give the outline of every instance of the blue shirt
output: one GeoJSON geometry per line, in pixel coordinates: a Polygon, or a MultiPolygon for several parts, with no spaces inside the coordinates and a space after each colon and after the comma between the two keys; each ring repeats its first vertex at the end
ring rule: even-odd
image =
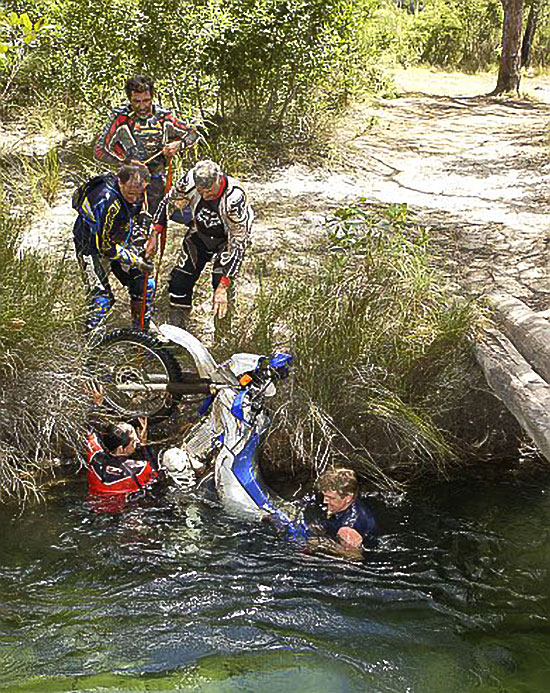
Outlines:
{"type": "Polygon", "coordinates": [[[355,530],[362,536],[363,540],[373,537],[376,532],[376,522],[372,513],[366,504],[361,498],[357,498],[348,508],[329,517],[324,518],[322,524],[328,535],[332,538],[336,539],[338,534],[338,530],[343,527],[349,527],[355,530]]]}

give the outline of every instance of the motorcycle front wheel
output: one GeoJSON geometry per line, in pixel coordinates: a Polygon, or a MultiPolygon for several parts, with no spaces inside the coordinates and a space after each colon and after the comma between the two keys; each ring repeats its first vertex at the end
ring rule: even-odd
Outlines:
{"type": "Polygon", "coordinates": [[[191,365],[186,365],[185,378],[178,361],[162,342],[155,338],[138,330],[118,329],[107,333],[94,345],[89,362],[89,374],[101,385],[104,405],[115,411],[125,418],[147,417],[152,420],[166,418],[176,408],[183,395],[179,392],[168,392],[166,388],[171,384],[198,377],[198,372],[190,373],[191,365]]]}

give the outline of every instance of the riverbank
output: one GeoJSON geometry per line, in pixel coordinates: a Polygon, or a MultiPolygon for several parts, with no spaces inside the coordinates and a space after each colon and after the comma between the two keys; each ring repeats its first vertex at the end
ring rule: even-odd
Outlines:
{"type": "MultiPolygon", "coordinates": [[[[545,224],[550,220],[538,180],[545,181],[545,121],[549,106],[531,99],[492,99],[475,95],[489,88],[490,76],[443,75],[418,69],[395,73],[396,84],[403,94],[396,99],[355,103],[336,125],[334,135],[328,139],[325,159],[315,168],[299,164],[271,169],[268,177],[258,175],[245,181],[257,214],[253,242],[239,282],[239,312],[246,314],[258,296],[259,287],[278,286],[285,277],[297,276],[296,268],[314,275],[319,266],[314,255],[326,253],[327,221],[340,206],[349,207],[360,198],[364,198],[364,209],[374,211],[395,204],[415,224],[433,251],[432,265],[446,274],[445,290],[458,297],[480,296],[497,287],[526,298],[537,307],[544,307],[547,294],[545,224]]],[[[24,237],[24,247],[59,256],[61,251],[71,253],[71,228],[74,217],[69,200],[71,188],[65,189],[43,215],[34,217],[24,237]]],[[[517,428],[477,377],[454,379],[464,388],[463,409],[476,411],[475,420],[488,411],[498,419],[498,427],[472,433],[472,440],[489,441],[492,451],[500,443],[498,458],[503,459],[502,443],[509,444],[503,432],[511,432],[510,457],[517,456],[517,428]]],[[[195,311],[202,339],[212,341],[211,294],[206,275],[199,288],[195,311]]],[[[180,240],[171,234],[161,277],[163,284],[180,240]]],[[[165,297],[158,301],[160,320],[166,315],[165,297]]],[[[470,422],[459,418],[458,428],[465,431],[470,422]]],[[[489,451],[478,450],[479,456],[490,460],[489,451]]],[[[445,416],[437,425],[449,428],[445,416]]],[[[422,377],[431,377],[423,363],[422,377]]],[[[441,410],[439,401],[429,405],[441,410]]],[[[343,361],[335,352],[335,364],[343,361]]],[[[304,312],[302,324],[309,318],[304,312]]]]}
{"type": "MultiPolygon", "coordinates": [[[[477,295],[496,290],[507,291],[536,307],[546,306],[550,291],[546,242],[550,219],[550,204],[546,190],[550,180],[550,165],[547,161],[550,108],[550,77],[523,77],[521,98],[486,97],[495,82],[495,74],[467,75],[459,73],[441,73],[424,67],[393,71],[398,97],[354,104],[336,123],[334,133],[327,138],[327,157],[314,169],[302,163],[271,169],[268,176],[257,176],[245,181],[257,215],[254,231],[253,248],[256,253],[299,250],[304,238],[315,238],[326,216],[339,204],[348,204],[362,197],[372,202],[406,204],[413,210],[419,222],[432,227],[432,237],[446,250],[448,269],[462,288],[477,295]]],[[[56,202],[36,219],[24,238],[25,247],[47,250],[70,238],[73,213],[70,207],[70,189],[62,190],[56,202]]],[[[18,147],[13,135],[0,133],[0,147],[18,147]]],[[[27,149],[45,149],[41,138],[26,144],[27,149]]]]}

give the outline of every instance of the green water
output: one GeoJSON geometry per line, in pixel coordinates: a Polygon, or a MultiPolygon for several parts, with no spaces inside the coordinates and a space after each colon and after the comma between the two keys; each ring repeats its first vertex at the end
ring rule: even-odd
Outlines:
{"type": "Polygon", "coordinates": [[[53,489],[46,503],[18,513],[11,509],[0,510],[3,531],[0,546],[0,691],[122,691],[289,692],[399,691],[428,692],[549,691],[550,483],[542,487],[487,486],[439,487],[417,498],[371,497],[380,527],[380,540],[362,564],[304,554],[300,547],[278,536],[271,527],[252,527],[228,518],[216,504],[166,497],[116,516],[97,514],[87,503],[84,484],[77,482],[53,489]]]}

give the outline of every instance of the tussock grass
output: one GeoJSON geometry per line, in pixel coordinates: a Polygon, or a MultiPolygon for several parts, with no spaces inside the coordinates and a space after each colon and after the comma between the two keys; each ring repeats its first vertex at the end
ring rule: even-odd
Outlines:
{"type": "Polygon", "coordinates": [[[311,273],[290,271],[269,288],[261,284],[253,310],[245,316],[234,336],[235,346],[268,352],[286,349],[295,355],[290,399],[278,412],[277,423],[269,442],[271,460],[296,471],[321,470],[330,463],[350,464],[380,488],[388,488],[426,472],[444,475],[460,454],[459,440],[444,426],[454,407],[458,406],[473,368],[468,337],[476,318],[474,303],[453,295],[444,277],[435,267],[427,232],[410,220],[405,205],[374,210],[363,202],[352,207],[338,210],[327,226],[326,243],[316,251],[316,267],[311,273]]]}
{"type": "Polygon", "coordinates": [[[82,348],[78,334],[77,314],[80,309],[79,300],[66,274],[63,259],[48,259],[31,252],[23,252],[19,248],[24,219],[8,215],[5,204],[0,206],[0,494],[0,501],[9,497],[26,500],[39,495],[40,475],[51,468],[54,457],[59,454],[61,446],[76,440],[81,433],[85,412],[84,402],[78,379],[79,357],[82,348]]]}
{"type": "Polygon", "coordinates": [[[25,162],[25,170],[30,181],[36,196],[41,197],[50,205],[54,203],[58,195],[61,184],[61,180],[60,163],[57,148],[53,145],[42,158],[36,156],[25,162]]]}
{"type": "Polygon", "coordinates": [[[32,214],[44,208],[45,204],[52,205],[56,200],[63,182],[63,172],[56,145],[48,148],[44,155],[30,154],[10,150],[4,151],[0,150],[0,193],[4,198],[2,204],[9,204],[12,215],[16,215],[18,219],[27,221],[32,214]]]}

